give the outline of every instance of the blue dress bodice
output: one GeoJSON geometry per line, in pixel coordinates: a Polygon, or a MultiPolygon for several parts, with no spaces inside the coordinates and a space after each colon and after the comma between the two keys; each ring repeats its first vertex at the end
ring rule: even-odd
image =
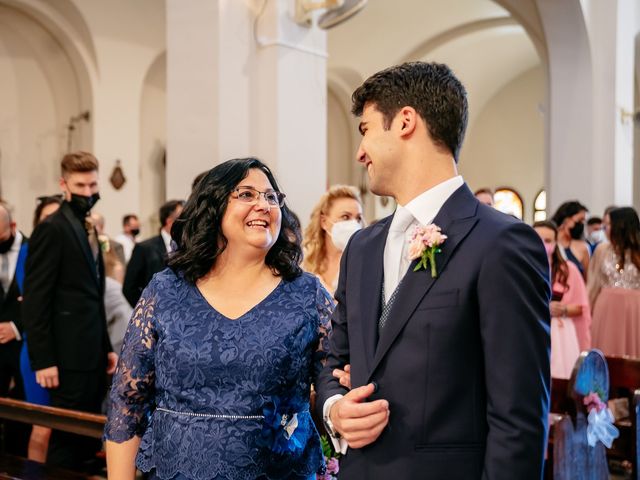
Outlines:
{"type": "Polygon", "coordinates": [[[105,431],[105,439],[121,442],[138,435],[142,438],[136,461],[138,468],[163,479],[175,478],[204,479],[306,478],[323,467],[323,458],[318,437],[309,412],[310,385],[323,364],[328,348],[327,337],[333,302],[315,277],[305,273],[291,281],[283,281],[261,302],[237,319],[231,320],[212,308],[196,287],[167,269],[155,276],[143,293],[130,322],[110,394],[111,406],[105,431]]]}

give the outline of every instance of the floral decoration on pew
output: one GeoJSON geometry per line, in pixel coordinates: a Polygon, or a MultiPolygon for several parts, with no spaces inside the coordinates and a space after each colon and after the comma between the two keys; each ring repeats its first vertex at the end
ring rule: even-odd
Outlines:
{"type": "Polygon", "coordinates": [[[324,474],[317,474],[316,479],[319,480],[337,480],[337,475],[339,471],[339,462],[340,454],[334,451],[327,435],[322,435],[320,439],[323,453],[326,464],[326,469],[324,474]]]}
{"type": "Polygon", "coordinates": [[[613,440],[619,436],[619,431],[613,424],[614,418],[611,411],[601,397],[601,393],[594,391],[590,391],[588,395],[584,396],[583,403],[588,413],[587,439],[589,446],[594,447],[599,440],[608,448],[611,448],[613,440]]]}

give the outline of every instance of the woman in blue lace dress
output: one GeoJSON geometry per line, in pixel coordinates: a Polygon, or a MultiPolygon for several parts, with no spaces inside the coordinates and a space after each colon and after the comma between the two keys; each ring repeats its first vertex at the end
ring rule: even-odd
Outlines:
{"type": "Polygon", "coordinates": [[[105,432],[109,478],[134,479],[135,466],[158,479],[310,479],[324,467],[318,435],[309,414],[310,385],[325,359],[332,300],[316,278],[299,270],[300,235],[270,170],[257,159],[231,160],[213,168],[199,183],[173,227],[172,234],[177,247],[166,270],[155,275],[139,300],[128,328],[110,396],[111,404],[105,432]]]}

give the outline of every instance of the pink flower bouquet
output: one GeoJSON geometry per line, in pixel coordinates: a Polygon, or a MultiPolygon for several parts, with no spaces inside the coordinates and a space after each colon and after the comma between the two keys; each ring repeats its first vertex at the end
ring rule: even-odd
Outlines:
{"type": "Polygon", "coordinates": [[[421,269],[426,269],[429,264],[431,268],[431,274],[433,278],[437,277],[437,273],[435,255],[441,252],[440,245],[442,245],[447,238],[447,236],[441,233],[441,228],[434,224],[430,224],[425,226],[416,226],[409,242],[408,256],[410,260],[420,259],[413,271],[417,271],[421,269]]]}

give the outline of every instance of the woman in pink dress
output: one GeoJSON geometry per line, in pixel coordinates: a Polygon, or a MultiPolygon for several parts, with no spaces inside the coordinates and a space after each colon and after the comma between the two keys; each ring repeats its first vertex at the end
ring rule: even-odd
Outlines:
{"type": "Polygon", "coordinates": [[[581,350],[588,350],[591,344],[590,331],[591,318],[586,288],[581,273],[574,264],[564,259],[557,245],[557,226],[552,221],[541,221],[534,224],[534,228],[543,241],[550,263],[552,283],[552,299],[550,303],[551,318],[551,374],[553,378],[569,378],[581,350]]]}
{"type": "Polygon", "coordinates": [[[593,342],[595,347],[600,349],[607,355],[627,355],[640,358],[640,223],[637,212],[631,207],[616,208],[610,212],[610,226],[609,233],[610,243],[601,244],[595,250],[589,270],[588,292],[593,314],[593,342]]]}

